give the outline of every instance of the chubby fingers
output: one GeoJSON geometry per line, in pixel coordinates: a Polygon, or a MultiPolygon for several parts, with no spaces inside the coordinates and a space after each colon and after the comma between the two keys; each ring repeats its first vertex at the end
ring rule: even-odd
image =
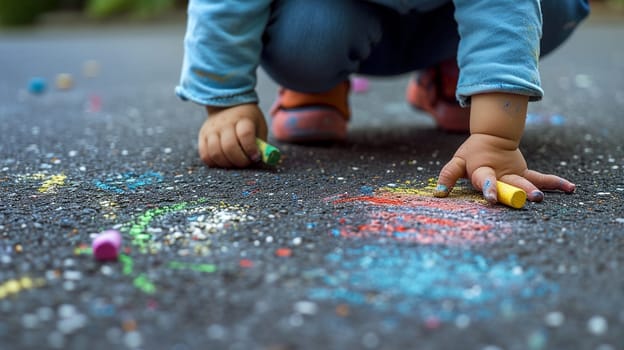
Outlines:
{"type": "Polygon", "coordinates": [[[232,165],[225,155],[221,147],[220,136],[219,134],[214,132],[208,133],[200,132],[198,142],[198,151],[200,157],[205,164],[211,167],[221,167],[225,168],[232,167],[232,165]]]}
{"type": "Polygon", "coordinates": [[[466,172],[465,168],[466,164],[465,160],[456,156],[455,156],[442,168],[440,172],[438,178],[438,182],[434,194],[435,197],[447,197],[452,189],[455,185],[458,179],[465,177],[466,172]]]}
{"type": "Polygon", "coordinates": [[[248,158],[252,162],[259,162],[261,159],[261,155],[256,142],[256,127],[252,121],[245,119],[238,121],[235,127],[236,135],[239,141],[241,146],[244,153],[248,158]]]}
{"type": "Polygon", "coordinates": [[[241,146],[235,128],[227,128],[222,130],[220,136],[221,148],[223,152],[225,157],[234,167],[238,167],[240,168],[248,166],[250,164],[250,160],[241,146]]]}
{"type": "Polygon", "coordinates": [[[521,189],[527,193],[527,200],[534,202],[541,202],[544,198],[544,193],[533,183],[525,178],[518,175],[511,175],[505,175],[500,178],[500,180],[508,184],[512,185],[521,189]]]}
{"type": "Polygon", "coordinates": [[[260,155],[255,142],[255,127],[252,121],[246,120],[242,120],[234,124],[218,130],[210,128],[206,123],[199,132],[198,147],[199,155],[203,162],[211,167],[231,168],[238,167],[240,168],[248,166],[253,161],[260,160],[260,155]]]}
{"type": "Polygon", "coordinates": [[[471,181],[474,187],[482,191],[485,199],[492,204],[497,203],[497,189],[496,182],[497,180],[495,172],[492,168],[488,167],[480,167],[473,172],[471,176],[471,181]]]}
{"type": "Polygon", "coordinates": [[[559,190],[568,193],[572,193],[576,190],[576,185],[569,181],[560,177],[555,175],[545,174],[536,171],[530,170],[526,170],[524,174],[525,178],[539,188],[543,190],[559,190]]]}

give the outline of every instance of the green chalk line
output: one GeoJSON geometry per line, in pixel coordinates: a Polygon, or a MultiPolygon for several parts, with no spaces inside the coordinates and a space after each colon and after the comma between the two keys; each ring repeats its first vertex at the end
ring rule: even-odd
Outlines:
{"type": "MultiPolygon", "coordinates": [[[[131,244],[140,248],[141,253],[147,253],[147,245],[152,236],[146,232],[147,228],[154,219],[167,214],[185,209],[190,206],[200,204],[208,201],[202,198],[196,201],[188,202],[183,202],[176,204],[159,208],[149,209],[135,219],[133,223],[129,225],[129,228],[121,229],[131,235],[131,244]]],[[[152,294],[156,292],[156,287],[154,283],[150,281],[146,274],[142,273],[134,278],[133,285],[138,289],[148,294],[152,294]]],[[[129,256],[124,254],[120,254],[119,259],[122,265],[122,273],[129,276],[134,274],[134,264],[133,259],[129,256]]]]}
{"type": "Polygon", "coordinates": [[[127,231],[132,238],[131,244],[139,247],[143,253],[145,253],[147,244],[152,236],[146,232],[147,227],[149,226],[153,219],[167,214],[185,209],[189,206],[206,202],[206,199],[201,199],[191,202],[183,202],[176,204],[159,208],[150,209],[146,211],[137,218],[127,231]]]}
{"type": "Polygon", "coordinates": [[[141,274],[135,278],[133,282],[133,284],[135,287],[148,294],[152,294],[155,293],[156,289],[155,285],[151,282],[145,274],[141,274]]]}
{"type": "Polygon", "coordinates": [[[212,273],[216,271],[217,269],[216,265],[212,264],[188,263],[175,261],[171,261],[168,265],[169,268],[174,269],[187,270],[191,270],[199,272],[212,273]]]}
{"type": "Polygon", "coordinates": [[[92,248],[88,247],[83,248],[79,247],[76,247],[74,250],[74,254],[77,255],[92,255],[92,248]]]}
{"type": "Polygon", "coordinates": [[[118,258],[122,265],[122,271],[124,275],[131,275],[133,272],[133,261],[131,257],[127,255],[123,254],[120,254],[118,258]]]}

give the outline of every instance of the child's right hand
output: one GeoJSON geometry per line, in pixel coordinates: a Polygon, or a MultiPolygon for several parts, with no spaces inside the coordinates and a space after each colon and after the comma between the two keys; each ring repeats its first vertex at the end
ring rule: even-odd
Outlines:
{"type": "Polygon", "coordinates": [[[211,167],[232,168],[236,167],[241,168],[249,166],[253,162],[257,162],[261,159],[261,155],[256,145],[256,137],[266,140],[268,131],[264,116],[257,104],[243,104],[230,107],[207,107],[209,116],[200,129],[198,139],[198,145],[199,155],[203,162],[211,167]]]}

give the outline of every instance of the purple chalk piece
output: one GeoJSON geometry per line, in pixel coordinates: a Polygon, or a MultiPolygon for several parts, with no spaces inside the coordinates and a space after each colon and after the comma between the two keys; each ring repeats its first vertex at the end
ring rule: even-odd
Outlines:
{"type": "Polygon", "coordinates": [[[352,87],[353,91],[356,93],[361,93],[366,92],[369,88],[369,83],[368,79],[359,77],[355,77],[351,79],[352,87]]]}
{"type": "Polygon", "coordinates": [[[116,230],[107,230],[102,232],[93,240],[92,244],[92,248],[93,254],[96,260],[100,261],[117,260],[121,248],[122,238],[120,232],[116,230]]]}

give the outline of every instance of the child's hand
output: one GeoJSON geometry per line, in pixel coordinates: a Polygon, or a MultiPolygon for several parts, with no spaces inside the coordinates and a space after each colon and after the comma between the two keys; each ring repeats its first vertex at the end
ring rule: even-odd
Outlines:
{"type": "Polygon", "coordinates": [[[472,134],[459,148],[452,159],[444,166],[439,175],[438,184],[436,195],[446,196],[459,178],[465,177],[470,179],[474,187],[482,191],[485,198],[492,203],[496,203],[497,199],[496,184],[497,179],[520,188],[526,191],[528,200],[538,202],[543,200],[544,194],[539,190],[561,190],[567,192],[574,192],[575,185],[566,180],[554,175],[547,175],[528,169],[525,159],[518,148],[509,144],[509,140],[503,139],[499,137],[485,134],[472,134]]]}
{"type": "Polygon", "coordinates": [[[231,107],[222,108],[214,107],[207,107],[209,116],[202,126],[199,132],[198,142],[199,156],[208,166],[213,167],[231,168],[236,167],[242,168],[260,160],[261,156],[256,144],[256,137],[267,139],[267,126],[262,112],[256,104],[244,104],[231,107]]]}
{"type": "Polygon", "coordinates": [[[559,190],[570,193],[575,190],[575,185],[568,181],[557,176],[544,174],[528,169],[524,157],[518,148],[519,143],[523,130],[528,98],[519,95],[505,94],[484,94],[473,96],[471,112],[471,136],[459,147],[451,161],[446,164],[440,172],[436,192],[436,196],[446,197],[458,179],[463,177],[470,179],[474,187],[482,191],[485,198],[493,204],[497,201],[496,183],[497,179],[523,189],[527,194],[527,198],[531,201],[539,202],[543,200],[544,194],[539,190],[559,190]]]}

